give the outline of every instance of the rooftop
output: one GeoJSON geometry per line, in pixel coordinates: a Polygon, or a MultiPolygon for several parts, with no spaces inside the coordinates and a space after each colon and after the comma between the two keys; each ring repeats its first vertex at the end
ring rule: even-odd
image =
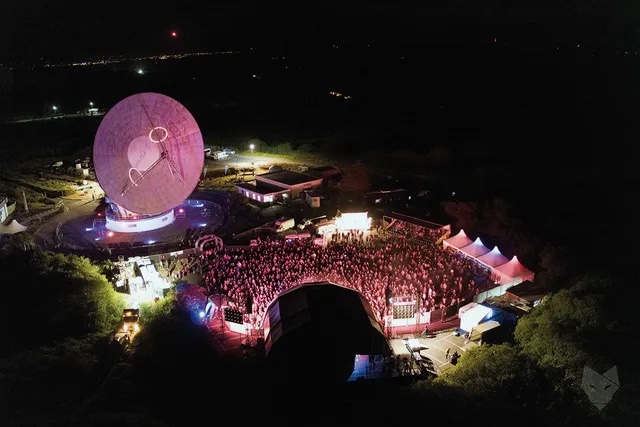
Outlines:
{"type": "Polygon", "coordinates": [[[393,212],[385,216],[416,225],[433,230],[441,229],[444,225],[425,220],[407,215],[396,212],[393,212]]]}
{"type": "Polygon", "coordinates": [[[284,170],[282,171],[272,172],[259,175],[257,177],[279,182],[290,186],[317,180],[318,178],[313,176],[293,171],[284,170]]]}
{"type": "Polygon", "coordinates": [[[287,192],[289,190],[282,187],[271,184],[264,182],[255,180],[250,182],[240,183],[236,184],[237,187],[245,189],[259,194],[266,195],[271,195],[271,194],[287,192]]]}
{"type": "Polygon", "coordinates": [[[507,290],[507,292],[520,298],[525,300],[530,303],[534,303],[542,298],[551,292],[549,288],[533,282],[529,280],[527,280],[513,286],[507,290]]]}

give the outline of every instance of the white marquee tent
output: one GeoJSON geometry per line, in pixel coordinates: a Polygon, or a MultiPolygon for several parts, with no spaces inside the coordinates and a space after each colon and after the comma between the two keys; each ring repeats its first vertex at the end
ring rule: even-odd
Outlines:
{"type": "Polygon", "coordinates": [[[504,290],[511,286],[526,280],[533,281],[535,274],[521,264],[515,256],[510,260],[502,254],[497,246],[490,250],[484,245],[479,237],[473,242],[462,229],[458,234],[443,241],[444,248],[450,247],[477,261],[491,269],[492,279],[496,281],[496,284],[508,286],[504,290]]]}
{"type": "Polygon", "coordinates": [[[534,273],[521,264],[515,254],[510,261],[495,268],[492,271],[498,278],[499,283],[501,284],[518,281],[518,283],[527,280],[533,280],[534,276],[534,273]]]}
{"type": "Polygon", "coordinates": [[[6,225],[0,224],[0,234],[14,234],[25,231],[27,227],[19,223],[14,219],[10,224],[6,225]]]}
{"type": "Polygon", "coordinates": [[[485,254],[478,257],[477,260],[483,264],[491,268],[497,267],[506,263],[510,260],[502,254],[496,245],[491,251],[485,254]]]}
{"type": "Polygon", "coordinates": [[[466,332],[470,332],[473,328],[482,323],[493,318],[495,314],[494,310],[490,307],[481,304],[475,303],[470,303],[464,306],[459,309],[460,329],[466,332]]]}
{"type": "Polygon", "coordinates": [[[444,247],[452,247],[458,250],[474,242],[465,234],[464,230],[460,230],[460,232],[454,236],[444,240],[443,243],[444,247]]]}
{"type": "Polygon", "coordinates": [[[478,236],[475,241],[464,247],[460,248],[460,251],[473,258],[476,258],[489,252],[491,250],[485,246],[482,242],[478,236]]]}

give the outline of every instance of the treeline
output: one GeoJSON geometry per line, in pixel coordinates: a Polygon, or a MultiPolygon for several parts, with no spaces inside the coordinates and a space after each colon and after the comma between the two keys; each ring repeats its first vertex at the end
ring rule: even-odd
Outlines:
{"type": "Polygon", "coordinates": [[[69,416],[88,391],[93,375],[108,342],[108,337],[121,318],[124,301],[96,266],[86,258],[36,249],[31,238],[24,232],[4,239],[0,258],[0,270],[4,274],[0,284],[0,336],[4,337],[0,352],[0,417],[5,425],[65,425],[69,416]]]}

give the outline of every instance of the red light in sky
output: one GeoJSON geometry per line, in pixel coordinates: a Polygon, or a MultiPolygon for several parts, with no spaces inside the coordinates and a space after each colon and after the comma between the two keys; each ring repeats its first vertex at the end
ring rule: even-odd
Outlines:
{"type": "Polygon", "coordinates": [[[173,31],[171,34],[172,37],[177,37],[177,32],[173,31]]]}

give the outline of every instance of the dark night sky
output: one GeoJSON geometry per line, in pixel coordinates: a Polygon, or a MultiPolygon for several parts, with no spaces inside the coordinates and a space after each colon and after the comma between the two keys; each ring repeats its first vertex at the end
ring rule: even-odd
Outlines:
{"type": "Polygon", "coordinates": [[[88,55],[125,54],[171,49],[202,50],[230,47],[243,47],[258,43],[283,43],[293,40],[345,41],[351,38],[407,42],[429,41],[443,34],[463,39],[476,37],[482,31],[502,32],[507,37],[519,37],[537,40],[550,38],[570,42],[580,38],[583,43],[635,43],[640,5],[629,6],[622,0],[598,0],[560,2],[548,0],[530,2],[505,0],[477,1],[448,1],[438,5],[415,1],[373,3],[368,5],[362,1],[301,3],[296,9],[260,1],[229,1],[225,2],[182,0],[163,2],[144,0],[126,1],[22,0],[3,2],[0,6],[0,59],[79,57],[88,55]],[[180,40],[171,40],[168,33],[174,29],[180,32],[180,40]]]}

